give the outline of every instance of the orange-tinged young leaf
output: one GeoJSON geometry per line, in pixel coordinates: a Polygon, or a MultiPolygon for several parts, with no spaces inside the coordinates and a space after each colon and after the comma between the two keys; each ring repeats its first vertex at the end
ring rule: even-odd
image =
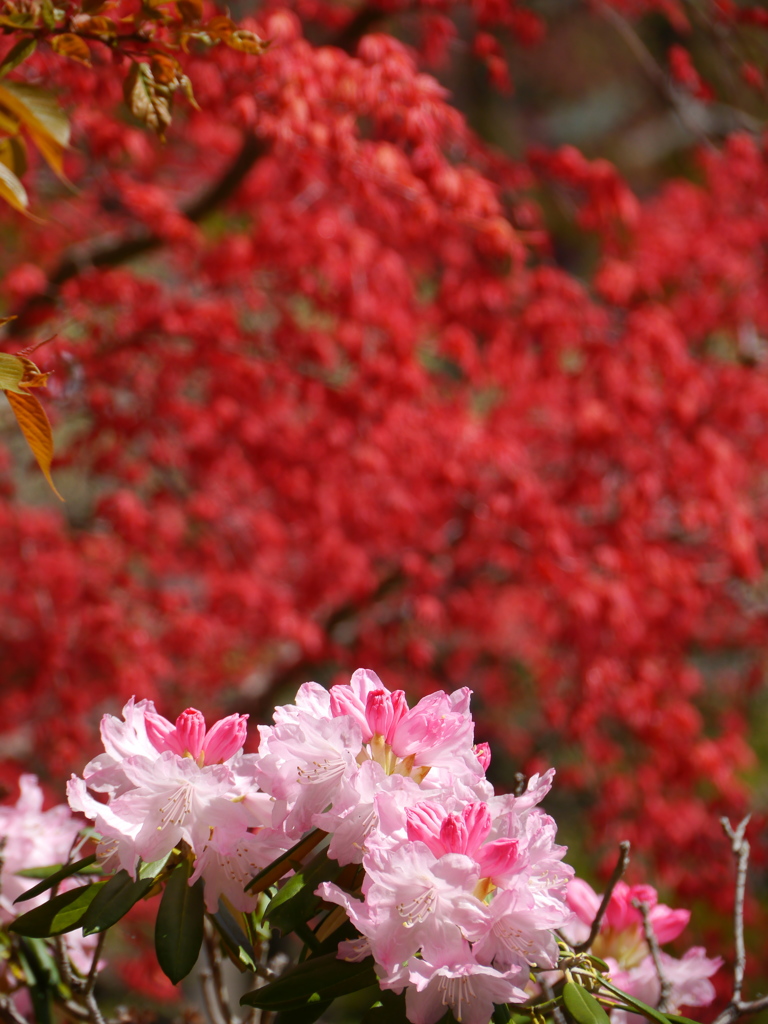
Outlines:
{"type": "Polygon", "coordinates": [[[28,199],[26,191],[22,183],[9,167],[4,163],[0,161],[0,197],[15,209],[23,213],[27,214],[28,199]]]}
{"type": "Polygon", "coordinates": [[[58,54],[69,58],[79,62],[90,67],[90,51],[85,41],[78,36],[72,33],[65,33],[58,36],[55,36],[50,39],[50,44],[53,50],[58,54]]]}
{"type": "Polygon", "coordinates": [[[6,395],[22,432],[42,472],[51,488],[60,500],[64,501],[63,497],[58,491],[51,477],[50,468],[53,455],[53,441],[51,427],[43,406],[34,395],[22,395],[6,389],[6,395]]]}
{"type": "Polygon", "coordinates": [[[20,388],[20,384],[24,377],[26,369],[23,360],[17,356],[9,353],[0,352],[0,389],[13,391],[19,394],[25,394],[24,390],[20,388]]]}
{"type": "MultiPolygon", "coordinates": [[[[29,388],[45,386],[50,373],[42,373],[33,361],[20,353],[16,355],[0,351],[0,390],[10,391],[22,395],[27,394],[29,388]]],[[[0,322],[4,323],[16,317],[10,317],[0,322]]]]}
{"type": "Polygon", "coordinates": [[[0,105],[7,112],[17,118],[29,133],[44,158],[58,176],[63,177],[63,156],[69,142],[69,121],[59,106],[53,94],[25,83],[5,81],[0,86],[0,105]]]}
{"type": "Polygon", "coordinates": [[[26,145],[23,138],[19,136],[11,136],[0,140],[0,161],[20,179],[25,172],[27,168],[26,145]]]}
{"type": "Polygon", "coordinates": [[[178,62],[173,58],[163,55],[157,54],[152,56],[150,64],[153,78],[156,83],[163,85],[169,85],[176,82],[180,69],[178,62]]]}

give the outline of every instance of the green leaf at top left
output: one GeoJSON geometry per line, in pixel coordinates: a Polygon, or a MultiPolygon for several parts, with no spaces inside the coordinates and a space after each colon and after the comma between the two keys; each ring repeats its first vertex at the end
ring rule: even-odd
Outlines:
{"type": "Polygon", "coordinates": [[[73,930],[79,926],[92,901],[106,883],[97,882],[84,886],[79,886],[59,894],[45,903],[23,914],[9,925],[9,929],[21,935],[36,938],[43,938],[64,933],[73,930]]]}

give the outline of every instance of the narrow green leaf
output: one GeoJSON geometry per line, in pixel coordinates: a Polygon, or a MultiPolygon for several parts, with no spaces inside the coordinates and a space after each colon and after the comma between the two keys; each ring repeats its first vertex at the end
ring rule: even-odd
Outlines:
{"type": "Polygon", "coordinates": [[[665,1012],[663,1015],[674,1024],[698,1024],[698,1022],[694,1021],[690,1018],[675,1014],[665,1012]]]}
{"type": "Polygon", "coordinates": [[[35,51],[37,43],[34,38],[20,39],[11,49],[0,64],[0,77],[4,76],[13,70],[31,55],[35,51]]]}
{"type": "Polygon", "coordinates": [[[155,930],[155,948],[159,966],[174,985],[188,975],[197,961],[203,939],[204,913],[203,883],[201,878],[192,886],[188,884],[192,865],[186,859],[175,867],[165,887],[158,912],[155,930]]]}
{"type": "Polygon", "coordinates": [[[43,938],[64,933],[77,928],[91,903],[106,883],[98,882],[83,886],[79,886],[59,894],[42,905],[22,915],[9,925],[9,929],[21,935],[37,938],[43,938]]]}
{"type": "Polygon", "coordinates": [[[173,851],[169,851],[167,855],[153,862],[140,862],[138,873],[139,879],[150,879],[155,880],[167,863],[173,851]]]}
{"type": "Polygon", "coordinates": [[[94,898],[82,920],[81,925],[84,935],[88,935],[105,930],[121,920],[132,907],[149,892],[154,884],[154,878],[141,879],[135,882],[126,870],[121,870],[106,882],[103,889],[94,898]]]}
{"type": "MultiPolygon", "coordinates": [[[[95,854],[59,868],[54,868],[52,873],[48,874],[41,882],[27,890],[14,901],[15,904],[28,900],[52,888],[65,879],[79,872],[93,864],[96,860],[95,854]]],[[[28,875],[24,869],[16,873],[30,877],[40,877],[36,875],[28,875]]],[[[42,870],[47,871],[51,869],[46,868],[42,869],[32,869],[37,871],[42,870]]]]}
{"type": "Polygon", "coordinates": [[[491,1020],[492,1020],[492,1024],[509,1024],[511,1018],[510,1013],[506,1005],[507,1004],[494,1005],[494,1009],[491,1020]]]}
{"type": "Polygon", "coordinates": [[[377,982],[372,958],[352,963],[338,959],[337,954],[333,952],[306,960],[292,970],[271,983],[241,997],[241,1005],[250,1005],[272,1010],[292,1009],[302,1005],[313,996],[322,999],[333,999],[340,995],[358,991],[377,982]]]}
{"type": "Polygon", "coordinates": [[[278,881],[289,870],[300,870],[303,858],[328,835],[326,831],[315,829],[296,843],[293,847],[274,861],[251,879],[245,887],[245,891],[263,892],[278,881]]]}
{"type": "Polygon", "coordinates": [[[609,1024],[609,1019],[607,1013],[597,1000],[583,987],[572,982],[566,982],[563,991],[563,999],[565,1006],[570,1014],[578,1024],[609,1024]]]}

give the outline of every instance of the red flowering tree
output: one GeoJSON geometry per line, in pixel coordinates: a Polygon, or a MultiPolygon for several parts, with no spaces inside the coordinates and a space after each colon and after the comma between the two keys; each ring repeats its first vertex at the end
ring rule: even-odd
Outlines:
{"type": "Polygon", "coordinates": [[[2,574],[0,726],[6,780],[24,766],[58,780],[94,753],[98,719],[135,692],[170,712],[189,703],[264,717],[297,680],[337,681],[362,664],[414,695],[469,684],[494,753],[498,781],[554,762],[568,800],[599,843],[629,837],[668,887],[728,905],[728,854],[716,819],[754,803],[750,723],[760,722],[767,626],[764,586],[768,517],[768,271],[768,166],[759,128],[765,109],[765,10],[718,1],[580,4],[547,20],[516,2],[345,4],[313,0],[224,11],[200,0],[52,4],[5,0],[0,19],[0,196],[2,292],[8,355],[56,335],[34,358],[41,372],[53,372],[41,401],[54,423],[61,507],[29,460],[14,419],[5,417],[0,471],[2,574]],[[598,147],[552,146],[519,95],[530,151],[515,158],[487,140],[476,94],[506,87],[510,65],[537,82],[568,72],[569,45],[594,32],[610,62],[635,65],[647,80],[656,156],[633,163],[640,199],[598,147]]]}

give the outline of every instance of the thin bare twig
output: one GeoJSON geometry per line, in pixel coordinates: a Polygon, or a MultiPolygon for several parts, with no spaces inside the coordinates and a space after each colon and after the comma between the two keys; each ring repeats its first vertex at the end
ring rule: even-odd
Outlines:
{"type": "Polygon", "coordinates": [[[98,965],[106,936],[106,932],[102,930],[98,935],[97,943],[93,955],[89,971],[85,983],[84,991],[86,995],[94,991],[98,969],[98,965]]]}
{"type": "Polygon", "coordinates": [[[768,1008],[768,995],[754,1000],[741,1000],[746,963],[746,952],[744,938],[744,906],[750,846],[745,836],[746,828],[751,818],[748,814],[735,829],[727,818],[721,818],[721,824],[726,834],[731,841],[731,848],[736,860],[736,876],[734,906],[734,931],[735,953],[733,994],[728,1004],[715,1020],[714,1024],[731,1024],[739,1017],[759,1012],[768,1008]]]}
{"type": "Polygon", "coordinates": [[[599,6],[600,15],[612,25],[631,51],[648,78],[665,101],[670,103],[679,120],[691,134],[710,149],[715,149],[714,144],[692,116],[688,108],[670,82],[668,76],[627,19],[614,8],[604,3],[599,6]]]}
{"type": "Polygon", "coordinates": [[[216,989],[217,989],[212,970],[208,967],[200,970],[200,981],[203,1000],[211,1024],[227,1024],[227,1020],[222,1013],[216,989]]]}
{"type": "Polygon", "coordinates": [[[650,910],[648,902],[633,899],[632,904],[640,913],[642,918],[644,937],[649,948],[660,987],[660,994],[657,1009],[662,1012],[667,1011],[669,999],[672,991],[672,982],[664,972],[661,960],[661,950],[650,919],[650,910]]]}
{"type": "Polygon", "coordinates": [[[239,1019],[232,1014],[227,996],[226,987],[222,972],[222,960],[218,944],[218,938],[210,922],[205,920],[204,943],[210,970],[210,981],[211,993],[214,997],[218,1011],[218,1015],[214,1016],[214,1024],[219,1024],[221,1020],[226,1024],[239,1024],[239,1019]]]}
{"type": "Polygon", "coordinates": [[[574,952],[584,952],[592,946],[598,934],[615,886],[623,875],[630,860],[630,841],[624,840],[619,843],[619,854],[616,865],[609,881],[596,915],[592,923],[589,934],[586,940],[572,947],[574,952]]]}

